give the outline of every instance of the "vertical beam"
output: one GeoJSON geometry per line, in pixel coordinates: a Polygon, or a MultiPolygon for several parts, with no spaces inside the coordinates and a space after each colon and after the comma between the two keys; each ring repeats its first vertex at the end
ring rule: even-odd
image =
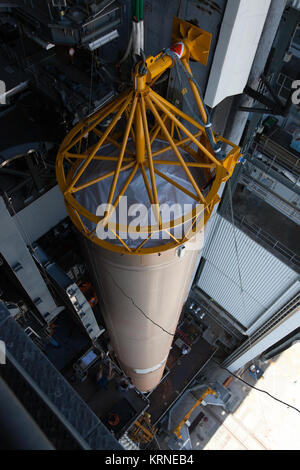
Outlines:
{"type": "Polygon", "coordinates": [[[139,164],[143,163],[145,158],[145,137],[142,118],[140,101],[144,100],[141,97],[138,102],[136,107],[135,122],[135,137],[136,155],[136,159],[139,164]]]}
{"type": "Polygon", "coordinates": [[[150,138],[146,113],[146,109],[144,99],[145,98],[141,97],[141,106],[142,120],[144,129],[144,133],[146,140],[147,151],[149,166],[153,195],[154,203],[156,207],[157,211],[156,216],[158,223],[161,224],[160,214],[159,207],[159,202],[157,189],[156,184],[154,169],[152,154],[150,138]]]}

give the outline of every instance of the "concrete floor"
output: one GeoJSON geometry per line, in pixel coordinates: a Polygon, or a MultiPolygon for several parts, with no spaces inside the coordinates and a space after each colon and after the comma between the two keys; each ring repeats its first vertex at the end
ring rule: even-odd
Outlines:
{"type": "MultiPolygon", "coordinates": [[[[228,412],[219,407],[207,406],[200,405],[194,412],[190,419],[191,423],[202,411],[203,417],[191,433],[192,449],[197,450],[300,450],[300,415],[297,411],[277,402],[267,395],[246,386],[236,378],[228,387],[232,394],[228,412]]],[[[263,376],[257,381],[252,378],[246,368],[242,376],[249,383],[300,409],[300,344],[298,343],[273,360],[261,365],[264,370],[263,376]]],[[[197,398],[190,393],[174,412],[173,423],[180,420],[187,411],[195,402],[197,398]]],[[[214,365],[207,371],[207,381],[212,382],[216,380],[222,383],[230,374],[214,365]]],[[[166,448],[166,440],[162,444],[162,448],[166,448]]]]}

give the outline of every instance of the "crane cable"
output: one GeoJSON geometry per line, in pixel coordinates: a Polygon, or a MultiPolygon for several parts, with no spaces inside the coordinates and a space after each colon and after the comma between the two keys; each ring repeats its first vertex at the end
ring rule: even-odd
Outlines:
{"type": "Polygon", "coordinates": [[[261,392],[264,393],[276,401],[287,406],[288,407],[293,409],[299,413],[300,413],[300,409],[299,409],[294,406],[279,399],[268,392],[268,391],[260,389],[252,385],[237,375],[231,372],[226,368],[221,365],[216,360],[212,359],[212,361],[216,363],[220,368],[228,372],[229,374],[237,379],[242,382],[249,387],[253,389],[261,392]]]}
{"type": "MultiPolygon", "coordinates": [[[[239,257],[238,248],[235,229],[236,229],[234,218],[233,205],[232,191],[230,179],[228,181],[229,198],[230,204],[230,209],[232,221],[235,247],[239,274],[242,300],[243,301],[244,313],[245,315],[245,305],[244,292],[245,292],[243,288],[239,257]]],[[[237,375],[231,372],[226,368],[221,365],[213,359],[213,360],[221,369],[225,370],[234,377],[242,382],[249,387],[260,392],[264,393],[275,400],[291,408],[300,413],[300,409],[297,408],[277,398],[267,391],[258,388],[250,384],[243,379],[237,375]]],[[[251,349],[252,345],[250,336],[248,336],[248,341],[251,349]]],[[[264,416],[263,407],[261,401],[260,403],[261,407],[263,416],[264,416]]]]}
{"type": "MultiPolygon", "coordinates": [[[[167,55],[172,58],[174,62],[176,74],[179,82],[180,87],[184,90],[182,86],[182,76],[193,83],[197,89],[205,111],[207,118],[206,122],[203,121],[202,117],[197,110],[198,115],[197,117],[200,124],[205,128],[205,132],[208,139],[211,147],[219,160],[224,160],[225,155],[222,151],[221,143],[215,143],[212,131],[212,124],[210,118],[210,114],[204,101],[203,94],[201,88],[199,84],[192,74],[186,69],[182,62],[177,53],[176,53],[170,49],[165,49],[162,55],[167,55]]],[[[190,101],[188,97],[188,93],[185,93],[186,102],[190,112],[192,116],[195,114],[195,110],[194,110],[190,101]]]]}

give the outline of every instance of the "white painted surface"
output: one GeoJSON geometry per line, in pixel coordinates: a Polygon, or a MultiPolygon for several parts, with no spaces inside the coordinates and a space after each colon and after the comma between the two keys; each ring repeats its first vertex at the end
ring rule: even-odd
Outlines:
{"type": "Polygon", "coordinates": [[[6,208],[4,201],[0,197],[0,218],[1,222],[0,241],[0,251],[7,262],[14,271],[17,278],[32,300],[41,314],[49,321],[56,316],[61,307],[58,308],[52,297],[43,278],[40,273],[21,235],[19,227],[13,217],[11,217],[6,208]],[[40,299],[38,303],[35,302],[40,299]]]}
{"type": "Polygon", "coordinates": [[[227,97],[242,93],[247,82],[270,5],[271,0],[228,0],[225,12],[216,49],[208,83],[205,98],[205,102],[209,107],[214,107],[227,97]]]}
{"type": "MultiPolygon", "coordinates": [[[[229,387],[238,405],[233,413],[227,413],[216,408],[211,408],[214,414],[222,420],[223,424],[219,426],[210,415],[207,425],[211,422],[216,423],[218,427],[216,431],[210,433],[210,440],[206,444],[203,450],[300,450],[300,424],[299,413],[295,410],[274,400],[269,396],[256,390],[250,389],[242,384],[238,379],[234,379],[229,387]]],[[[256,384],[256,387],[293,406],[300,409],[300,363],[299,359],[300,353],[300,342],[282,353],[276,360],[269,361],[270,364],[256,384]]],[[[247,372],[241,376],[247,381],[252,381],[247,372]]],[[[192,437],[192,442],[196,444],[199,440],[197,435],[192,437]]]]}
{"type": "Polygon", "coordinates": [[[138,374],[146,374],[150,372],[152,372],[158,369],[164,364],[167,359],[168,355],[166,355],[162,361],[156,365],[150,368],[144,369],[135,369],[135,372],[138,374]]]}
{"type": "MultiPolygon", "coordinates": [[[[57,185],[52,188],[18,213],[16,223],[20,222],[23,228],[31,242],[34,242],[57,224],[67,216],[63,197],[57,185]]],[[[23,235],[22,230],[20,233],[23,235]]]]}
{"type": "Polygon", "coordinates": [[[278,342],[283,338],[287,336],[296,329],[299,328],[300,322],[300,309],[298,309],[284,321],[272,330],[266,336],[259,340],[250,348],[227,367],[229,371],[234,373],[241,368],[250,361],[259,356],[265,351],[278,342]]]}

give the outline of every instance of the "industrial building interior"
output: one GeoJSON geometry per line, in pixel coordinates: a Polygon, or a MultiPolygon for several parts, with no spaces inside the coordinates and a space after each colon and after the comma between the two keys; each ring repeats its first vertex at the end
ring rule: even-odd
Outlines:
{"type": "MultiPolygon", "coordinates": [[[[227,416],[235,412],[253,388],[263,388],[260,379],[277,358],[299,341],[300,321],[300,1],[294,0],[47,0],[0,0],[0,409],[0,449],[171,451],[199,450],[205,447],[227,416]],[[156,226],[123,224],[120,200],[125,196],[134,207],[146,206],[146,217],[154,213],[156,226]],[[160,211],[162,204],[191,205],[191,213],[184,219],[167,219],[160,211]],[[99,227],[109,227],[107,238],[100,238],[99,227]],[[109,225],[114,210],[121,223],[109,225]],[[101,204],[108,204],[102,214],[98,210],[101,204]],[[184,228],[183,237],[177,235],[177,228],[184,228]]],[[[235,436],[244,450],[255,444],[235,436]]],[[[299,401],[284,404],[299,413],[299,401]]]]}

